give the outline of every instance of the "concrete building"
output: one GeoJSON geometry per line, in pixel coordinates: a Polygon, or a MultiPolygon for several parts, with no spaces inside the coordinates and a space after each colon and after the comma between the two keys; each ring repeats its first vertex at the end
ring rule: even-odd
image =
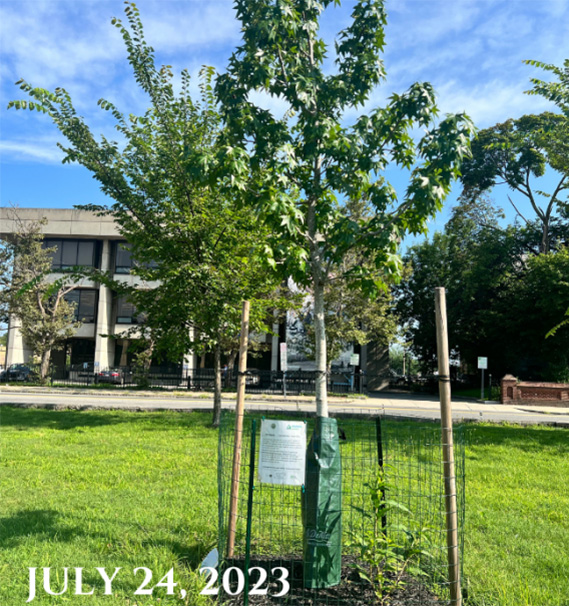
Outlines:
{"type": "MultiPolygon", "coordinates": [[[[132,264],[128,245],[120,235],[114,221],[109,217],[100,217],[89,211],[70,209],[17,209],[18,220],[24,223],[46,218],[48,222],[42,228],[47,248],[56,247],[52,262],[53,270],[52,279],[62,278],[67,268],[75,266],[89,266],[114,273],[116,278],[136,285],[137,277],[129,275],[132,264]]],[[[88,363],[100,369],[129,363],[128,340],[120,338],[120,334],[137,324],[139,319],[132,305],[128,301],[118,297],[109,287],[86,279],[77,282],[76,288],[65,297],[75,302],[77,318],[81,323],[73,338],[68,341],[63,349],[53,352],[52,362],[59,366],[88,363]],[[119,335],[115,340],[104,335],[119,335]]],[[[6,364],[28,362],[32,353],[24,342],[20,333],[17,319],[12,317],[9,322],[6,364]]],[[[0,211],[0,238],[9,237],[17,228],[14,211],[2,207],[0,211]]],[[[193,357],[189,356],[188,363],[193,364],[193,357]]]]}
{"type": "MultiPolygon", "coordinates": [[[[89,211],[70,209],[17,209],[18,220],[24,223],[46,218],[47,222],[42,229],[47,247],[56,249],[53,258],[53,279],[64,276],[66,268],[79,265],[95,267],[103,271],[112,271],[115,279],[135,285],[141,281],[138,277],[130,274],[132,262],[128,246],[111,217],[100,217],[89,211]]],[[[130,364],[129,339],[119,337],[140,322],[136,311],[128,301],[119,297],[108,287],[83,278],[66,298],[76,303],[77,319],[81,321],[81,325],[63,349],[52,353],[52,363],[58,366],[78,365],[87,364],[100,369],[117,366],[126,366],[130,364]],[[105,336],[114,334],[115,338],[105,336]]],[[[276,324],[272,327],[274,335],[264,335],[268,350],[250,360],[249,367],[275,371],[280,370],[279,342],[286,339],[286,327],[276,324]]],[[[9,324],[6,357],[6,365],[29,362],[32,353],[23,341],[16,318],[12,317],[9,324]]],[[[367,366],[377,375],[383,374],[386,359],[384,347],[379,349],[371,345],[361,347],[359,367],[365,370],[367,366]],[[368,353],[375,352],[371,360],[368,353]]],[[[13,209],[0,208],[0,238],[9,238],[17,229],[13,209]]],[[[212,366],[212,360],[198,359],[190,352],[182,362],[185,370],[190,370],[199,366],[212,366]]],[[[291,361],[291,366],[297,368],[301,366],[291,361]]]]}

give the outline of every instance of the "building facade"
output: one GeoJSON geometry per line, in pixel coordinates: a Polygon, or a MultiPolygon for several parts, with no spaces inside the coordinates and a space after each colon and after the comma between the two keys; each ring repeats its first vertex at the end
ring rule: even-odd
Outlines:
{"type": "MultiPolygon", "coordinates": [[[[18,209],[17,216],[22,223],[37,221],[45,217],[48,221],[42,228],[46,248],[54,248],[51,279],[63,278],[67,269],[76,266],[93,267],[103,271],[111,271],[115,279],[136,284],[141,280],[130,273],[132,263],[128,244],[120,235],[111,217],[100,217],[89,211],[70,209],[18,209]]],[[[125,366],[129,363],[129,340],[119,336],[139,323],[140,319],[133,307],[128,301],[116,295],[108,286],[86,279],[77,282],[75,289],[66,295],[66,299],[75,303],[76,319],[82,323],[62,349],[53,352],[52,361],[58,366],[86,364],[101,368],[125,366]]],[[[32,353],[22,338],[17,318],[11,317],[8,328],[6,364],[23,363],[30,361],[32,353]]],[[[1,208],[0,213],[0,237],[7,238],[17,230],[16,220],[11,209],[1,208]]],[[[189,368],[195,362],[190,354],[185,362],[189,368]]]]}
{"type": "MultiPolygon", "coordinates": [[[[42,227],[46,248],[54,248],[51,279],[63,278],[67,269],[76,266],[93,267],[105,272],[111,272],[115,280],[136,285],[151,287],[156,284],[142,284],[139,277],[130,274],[132,261],[128,244],[120,234],[112,218],[107,216],[101,217],[90,211],[71,209],[17,209],[17,220],[24,223],[38,221],[44,218],[48,221],[42,227]]],[[[52,353],[52,363],[57,366],[86,365],[99,369],[130,365],[132,354],[126,334],[142,321],[131,303],[120,297],[107,286],[87,279],[81,279],[65,298],[75,303],[76,317],[81,323],[74,335],[63,348],[52,353]]],[[[249,366],[263,370],[280,371],[279,342],[286,340],[289,327],[274,324],[272,335],[263,335],[267,350],[250,360],[249,366]]],[[[6,354],[6,365],[29,362],[33,352],[27,347],[20,332],[17,318],[10,317],[6,354]]],[[[0,208],[0,238],[8,238],[18,230],[13,209],[0,208]]],[[[375,368],[385,352],[385,348],[381,349],[382,354],[369,361],[368,350],[373,351],[373,346],[357,348],[361,358],[358,367],[365,371],[368,366],[375,368]]],[[[181,363],[187,372],[202,365],[210,366],[212,362],[189,353],[181,363]]],[[[311,369],[311,363],[299,364],[296,359],[290,359],[289,367],[311,369]]]]}

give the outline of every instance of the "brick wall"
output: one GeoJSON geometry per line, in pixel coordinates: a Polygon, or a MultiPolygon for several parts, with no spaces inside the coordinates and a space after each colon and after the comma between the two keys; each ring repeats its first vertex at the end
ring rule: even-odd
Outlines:
{"type": "Polygon", "coordinates": [[[504,404],[527,403],[540,404],[546,406],[565,406],[569,407],[569,384],[538,382],[517,381],[517,378],[511,375],[506,375],[501,382],[501,402],[504,404]]]}

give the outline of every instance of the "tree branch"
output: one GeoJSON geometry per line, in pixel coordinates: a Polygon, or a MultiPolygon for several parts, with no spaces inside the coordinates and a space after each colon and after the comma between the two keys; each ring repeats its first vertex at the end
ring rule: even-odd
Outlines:
{"type": "Polygon", "coordinates": [[[516,211],[517,215],[518,215],[524,220],[526,224],[529,224],[529,222],[522,214],[516,206],[509,195],[507,196],[509,201],[516,211]]]}

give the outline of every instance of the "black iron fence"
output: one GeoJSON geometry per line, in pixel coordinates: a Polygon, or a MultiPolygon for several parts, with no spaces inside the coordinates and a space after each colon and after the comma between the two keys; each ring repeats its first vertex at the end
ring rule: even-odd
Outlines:
{"type": "MultiPolygon", "coordinates": [[[[119,367],[103,368],[86,363],[61,367],[51,366],[46,380],[49,385],[56,387],[158,388],[200,391],[213,391],[215,382],[215,371],[211,368],[185,369],[181,367],[152,367],[143,373],[131,367],[119,367]]],[[[298,394],[315,392],[316,371],[298,370],[285,372],[250,369],[246,371],[246,384],[248,393],[298,394]]],[[[365,393],[368,388],[368,376],[364,373],[337,370],[328,373],[327,380],[328,391],[332,393],[365,393]]],[[[6,370],[0,377],[2,382],[35,384],[40,382],[40,374],[38,365],[18,364],[6,370]]],[[[225,369],[222,372],[222,389],[228,391],[236,391],[238,372],[225,369]]]]}
{"type": "MultiPolygon", "coordinates": [[[[98,367],[91,363],[64,366],[51,366],[45,381],[52,386],[81,387],[147,388],[180,389],[195,391],[213,391],[215,382],[214,368],[185,369],[180,365],[150,367],[146,372],[137,371],[134,367],[98,367]]],[[[438,377],[434,375],[401,377],[392,374],[380,375],[354,372],[350,369],[336,369],[327,374],[328,392],[342,394],[373,392],[388,387],[394,389],[436,395],[438,391],[438,377]]],[[[304,370],[292,370],[288,372],[248,369],[246,375],[247,392],[252,393],[285,394],[311,394],[315,392],[316,371],[304,370]]],[[[0,372],[0,383],[35,384],[40,382],[40,365],[26,364],[15,364],[0,372]]],[[[222,373],[222,389],[226,391],[236,391],[238,372],[224,369],[222,373]]],[[[457,391],[475,387],[480,388],[480,384],[469,377],[452,380],[452,390],[457,391]]],[[[494,395],[499,394],[499,385],[493,381],[494,395]]]]}

